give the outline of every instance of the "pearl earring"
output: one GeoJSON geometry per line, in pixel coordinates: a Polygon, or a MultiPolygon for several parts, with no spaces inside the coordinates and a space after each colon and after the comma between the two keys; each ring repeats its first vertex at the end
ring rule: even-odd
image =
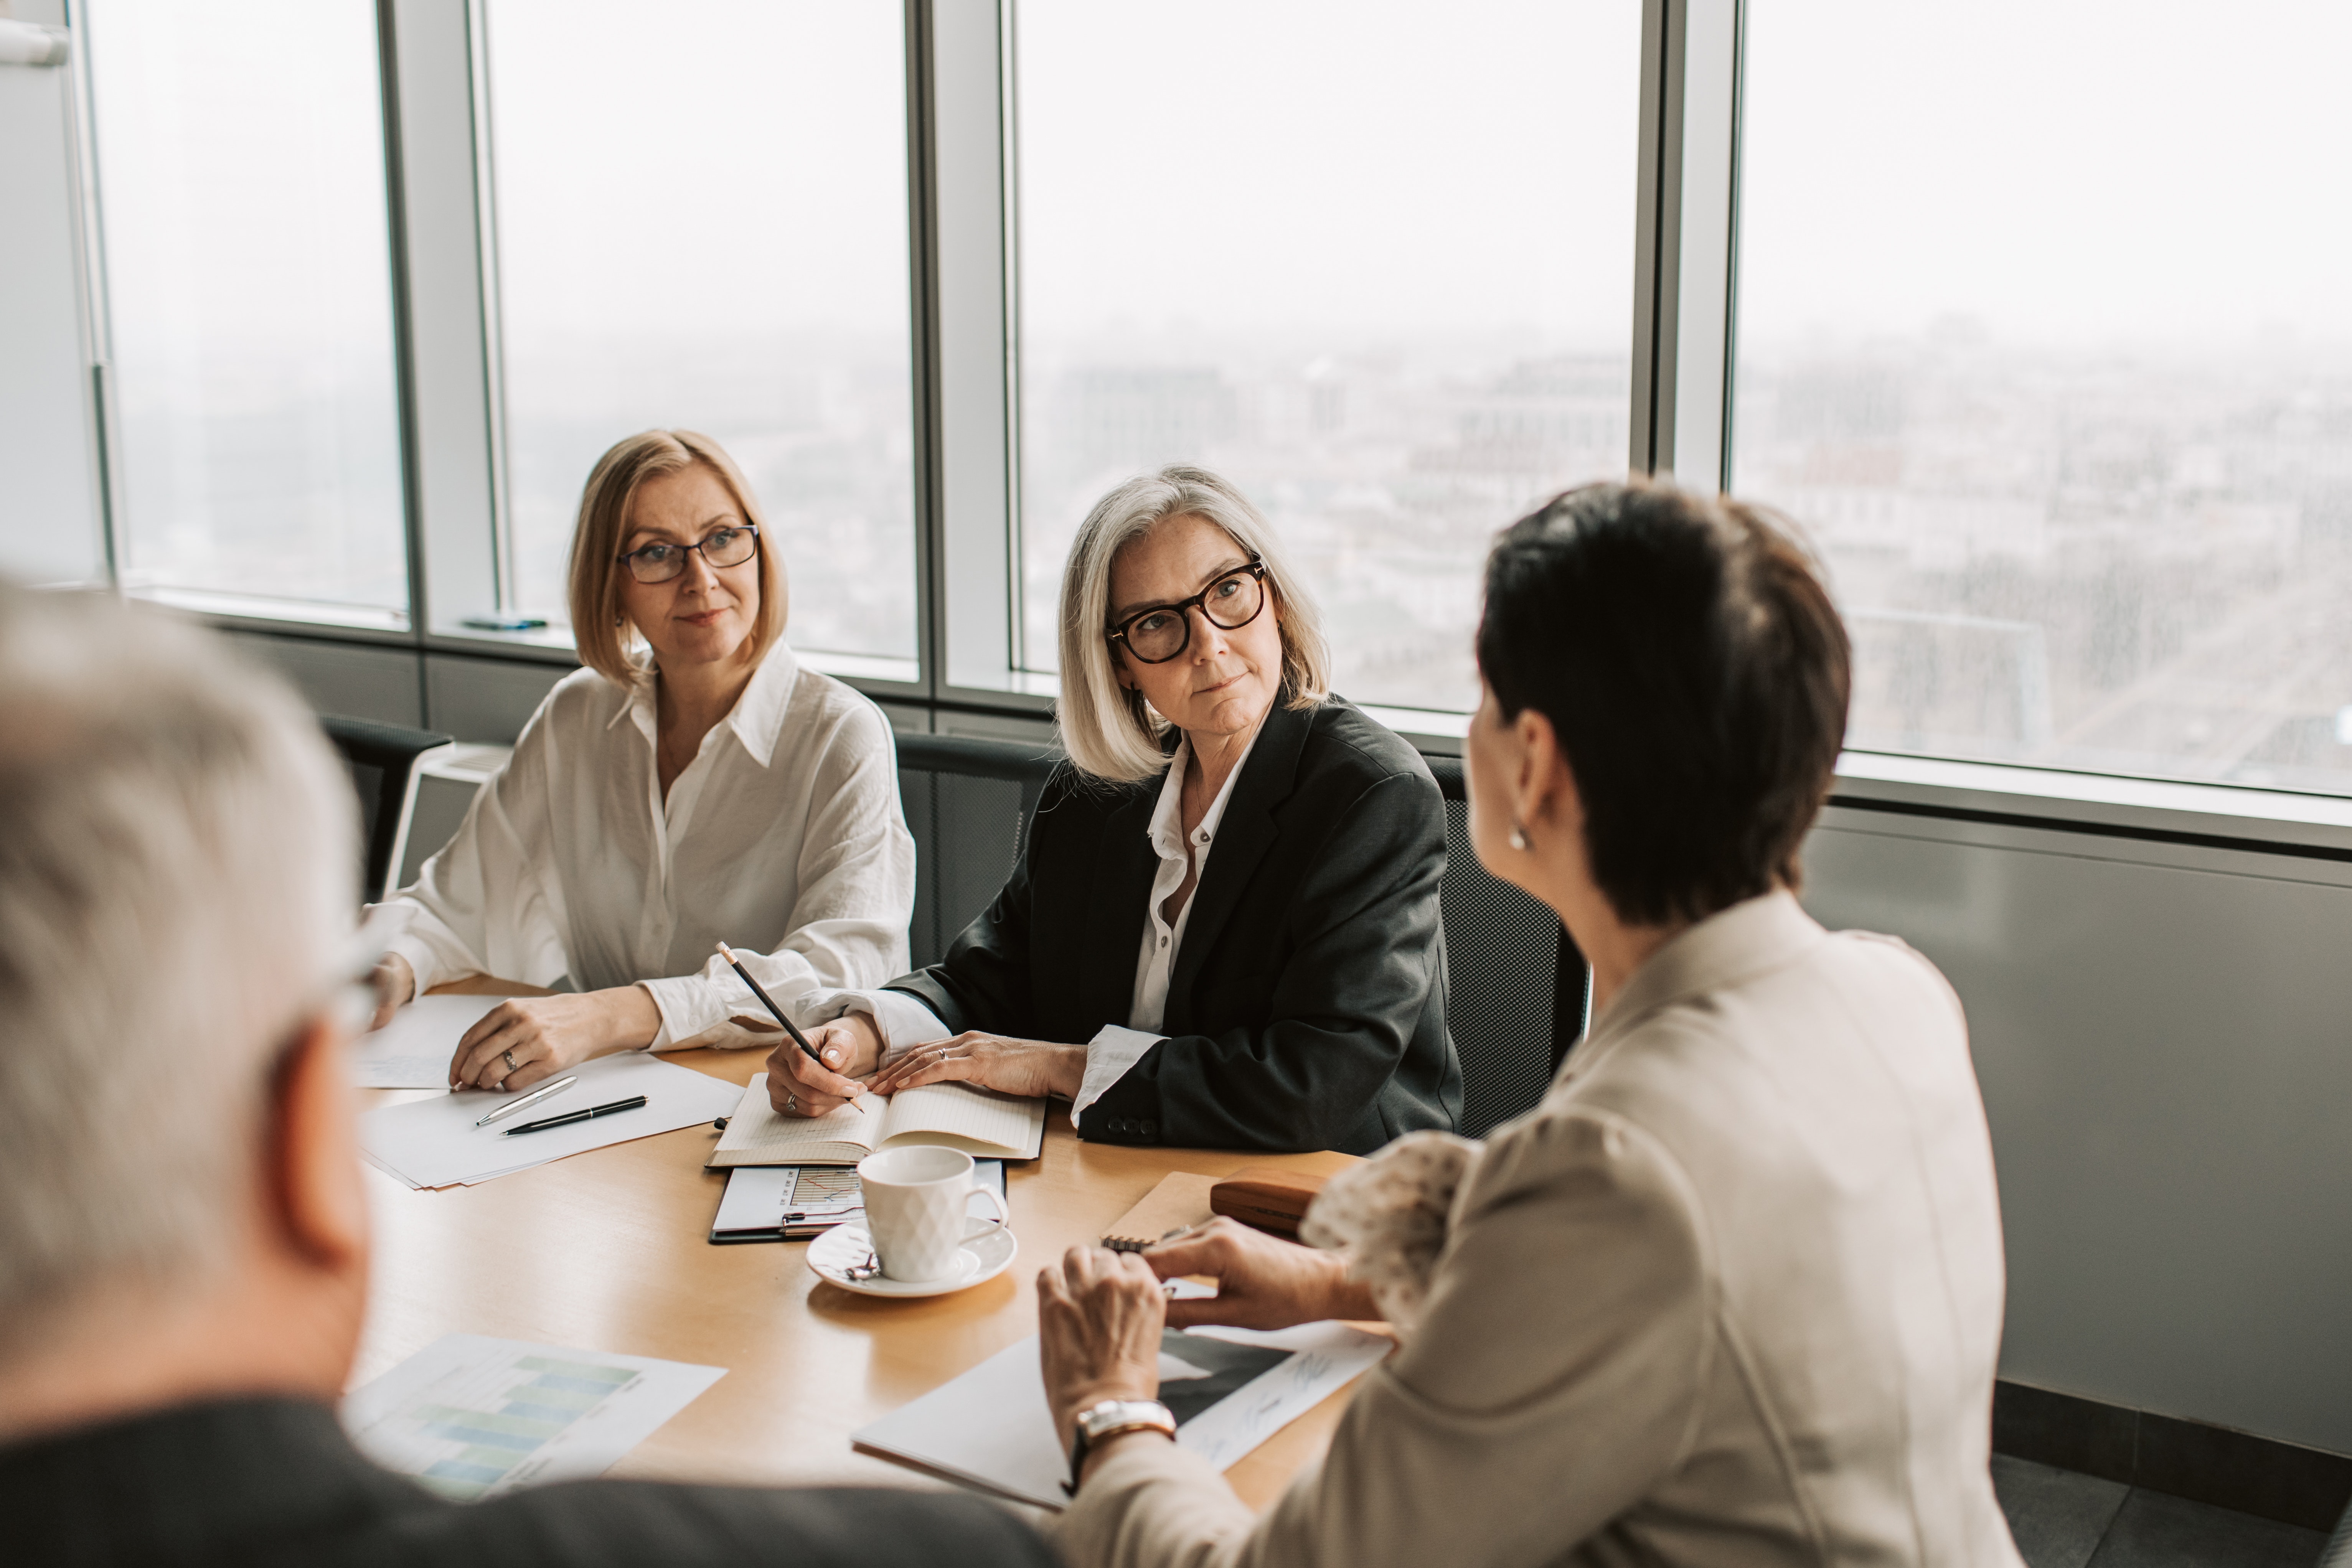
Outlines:
{"type": "Polygon", "coordinates": [[[1520,823],[1514,821],[1508,838],[1508,843],[1513,849],[1523,852],[1528,849],[1529,844],[1523,826],[1520,823]]]}

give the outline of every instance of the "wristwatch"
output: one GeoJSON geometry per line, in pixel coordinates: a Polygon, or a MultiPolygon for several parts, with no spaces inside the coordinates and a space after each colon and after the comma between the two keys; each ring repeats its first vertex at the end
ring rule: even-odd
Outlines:
{"type": "Polygon", "coordinates": [[[1175,1439],[1177,1421],[1168,1407],[1157,1401],[1105,1400],[1077,1413],[1074,1419],[1075,1434],[1071,1456],[1070,1479],[1062,1485],[1066,1494],[1075,1496],[1088,1452],[1108,1437],[1129,1431],[1148,1429],[1161,1432],[1171,1440],[1175,1439]]]}

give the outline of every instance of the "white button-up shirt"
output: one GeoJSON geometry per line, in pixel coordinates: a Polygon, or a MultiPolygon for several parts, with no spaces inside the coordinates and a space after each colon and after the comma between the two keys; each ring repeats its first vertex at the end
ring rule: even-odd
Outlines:
{"type": "Polygon", "coordinates": [[[586,668],[559,682],[527,725],[506,768],[479,793],[457,836],[393,901],[408,914],[406,929],[389,945],[415,968],[418,991],[469,973],[586,991],[644,983],[664,1020],[651,1047],[772,1045],[781,1031],[713,948],[726,940],[769,994],[801,1020],[811,997],[842,988],[877,985],[908,969],[916,848],[902,819],[889,725],[873,703],[839,681],[805,669],[781,641],[663,798],[657,774],[656,687],[650,675],[626,690],[586,668]]]}
{"type": "MultiPolygon", "coordinates": [[[[1170,980],[1224,810],[1257,739],[1254,734],[1188,840],[1181,827],[1183,779],[1190,759],[1190,739],[1182,740],[1171,757],[1147,834],[1160,861],[1148,899],[1146,921],[1139,952],[1128,1026],[1107,1025],[1087,1045],[1087,1069],[1071,1110],[1072,1121],[1112,1087],[1160,1039],[1170,980]],[[1166,901],[1182,886],[1189,870],[1196,875],[1192,889],[1171,924],[1165,915],[1166,901]]],[[[901,992],[872,991],[820,1004],[819,1012],[863,1011],[871,1015],[885,1039],[885,1064],[917,1047],[951,1037],[940,1020],[918,1000],[901,992]]]]}

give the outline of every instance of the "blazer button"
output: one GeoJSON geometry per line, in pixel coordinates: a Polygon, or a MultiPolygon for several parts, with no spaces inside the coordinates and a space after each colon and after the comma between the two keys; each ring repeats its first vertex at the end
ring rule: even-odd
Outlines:
{"type": "Polygon", "coordinates": [[[1155,1121],[1145,1119],[1140,1124],[1140,1134],[1148,1139],[1156,1136],[1157,1125],[1155,1121]]]}

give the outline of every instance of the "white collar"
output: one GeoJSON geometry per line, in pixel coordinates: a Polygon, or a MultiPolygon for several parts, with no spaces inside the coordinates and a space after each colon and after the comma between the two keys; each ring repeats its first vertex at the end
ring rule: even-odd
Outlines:
{"type": "MultiPolygon", "coordinates": [[[[1172,755],[1147,835],[1163,858],[1179,858],[1185,854],[1181,828],[1183,780],[1191,752],[1189,737],[1185,738],[1172,755]]],[[[1204,814],[1194,834],[1195,843],[1204,844],[1213,838],[1236,784],[1245,769],[1250,755],[1265,729],[1263,720],[1204,814]]]]}
{"type": "MultiPolygon", "coordinates": [[[[796,682],[798,668],[796,657],[781,637],[770,650],[721,725],[730,730],[750,756],[763,767],[770,765],[796,682]]],[[[629,688],[625,702],[608,723],[608,728],[628,717],[651,743],[657,735],[656,684],[654,666],[647,664],[629,688]]]]}

